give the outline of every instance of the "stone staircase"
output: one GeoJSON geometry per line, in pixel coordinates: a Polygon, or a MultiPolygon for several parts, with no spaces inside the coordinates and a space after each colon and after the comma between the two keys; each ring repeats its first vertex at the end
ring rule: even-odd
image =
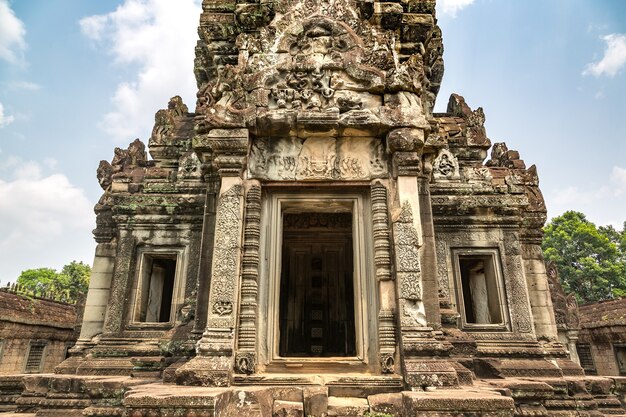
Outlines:
{"type": "MultiPolygon", "coordinates": [[[[231,386],[224,388],[216,388],[167,384],[158,379],[105,376],[48,375],[22,375],[21,380],[23,391],[18,395],[16,378],[0,377],[0,388],[12,390],[12,397],[4,391],[0,392],[6,417],[247,417],[371,416],[376,417],[394,416],[399,417],[427,416],[434,417],[465,416],[509,417],[536,416],[555,417],[578,416],[625,416],[623,405],[626,378],[564,376],[558,377],[511,377],[475,379],[474,373],[461,372],[463,381],[468,384],[453,388],[428,389],[424,391],[393,391],[373,393],[373,382],[359,390],[356,379],[345,385],[329,384],[231,386]]],[[[513,367],[514,372],[520,373],[518,367],[513,367]]]]}

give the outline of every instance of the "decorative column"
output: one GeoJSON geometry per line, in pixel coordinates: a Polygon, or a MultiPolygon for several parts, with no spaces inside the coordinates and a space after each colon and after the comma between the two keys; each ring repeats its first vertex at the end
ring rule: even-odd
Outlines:
{"type": "Polygon", "coordinates": [[[185,385],[228,386],[233,367],[236,318],[238,307],[238,295],[241,257],[244,202],[242,174],[245,168],[249,137],[247,129],[213,129],[207,134],[194,138],[194,148],[198,151],[211,151],[213,159],[213,167],[218,171],[221,181],[217,204],[210,286],[208,303],[207,326],[196,348],[197,356],[176,371],[177,383],[185,385]]]}
{"type": "Polygon", "coordinates": [[[256,347],[258,279],[259,253],[261,209],[261,188],[257,181],[246,193],[246,205],[244,239],[244,248],[242,266],[241,301],[239,317],[237,352],[235,359],[235,370],[240,373],[247,374],[254,373],[256,365],[256,347]]]}
{"type": "Polygon", "coordinates": [[[396,360],[396,338],[395,313],[397,309],[395,299],[395,290],[391,272],[388,206],[388,190],[379,180],[371,185],[371,199],[374,246],[374,259],[376,270],[376,278],[379,287],[380,301],[380,309],[378,313],[378,327],[379,358],[382,373],[394,373],[396,360]]]}
{"type": "Polygon", "coordinates": [[[396,285],[400,333],[400,346],[402,355],[405,380],[410,387],[443,386],[458,385],[458,377],[452,365],[444,361],[428,359],[447,355],[451,347],[436,338],[432,327],[428,326],[423,295],[421,263],[421,249],[423,245],[422,224],[420,205],[419,175],[421,171],[421,154],[424,141],[424,130],[416,128],[400,128],[390,132],[387,137],[388,152],[392,153],[393,173],[396,178],[397,205],[394,209],[392,218],[393,226],[393,244],[395,256],[396,285]]]}
{"type": "Polygon", "coordinates": [[[132,278],[131,267],[133,263],[136,244],[136,240],[131,229],[120,228],[116,252],[116,259],[112,278],[110,294],[108,306],[104,322],[103,333],[103,337],[114,337],[118,335],[122,329],[123,316],[125,307],[125,303],[128,298],[128,290],[129,282],[132,278]]]}

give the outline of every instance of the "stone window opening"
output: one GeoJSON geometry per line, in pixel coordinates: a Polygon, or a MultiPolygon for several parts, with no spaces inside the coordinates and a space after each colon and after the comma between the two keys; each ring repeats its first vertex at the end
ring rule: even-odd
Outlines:
{"type": "Polygon", "coordinates": [[[177,264],[177,256],[174,254],[146,254],[143,255],[136,307],[134,321],[142,323],[166,323],[171,321],[173,295],[175,287],[177,264]]]}
{"type": "Polygon", "coordinates": [[[626,375],[626,345],[622,344],[617,344],[613,346],[614,348],[614,353],[619,373],[622,376],[626,375]]]}
{"type": "Polygon", "coordinates": [[[583,369],[587,375],[596,375],[597,373],[591,350],[591,346],[588,344],[583,344],[577,343],[576,348],[580,364],[583,369]]]}
{"type": "Polygon", "coordinates": [[[46,344],[44,341],[31,341],[29,347],[27,354],[24,370],[25,373],[39,373],[43,370],[44,355],[46,344]]]}
{"type": "Polygon", "coordinates": [[[473,250],[463,250],[455,252],[455,260],[457,276],[457,288],[458,308],[464,328],[489,329],[506,326],[506,309],[503,284],[497,261],[497,251],[473,250]]]}

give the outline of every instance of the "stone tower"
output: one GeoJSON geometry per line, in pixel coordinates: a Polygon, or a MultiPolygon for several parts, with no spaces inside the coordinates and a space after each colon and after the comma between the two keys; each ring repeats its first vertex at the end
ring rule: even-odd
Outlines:
{"type": "MultiPolygon", "coordinates": [[[[149,145],[150,159],[139,139],[116,152],[112,162],[101,161],[97,176],[105,192],[97,206],[96,253],[80,341],[57,371],[77,375],[119,375],[160,378],[167,384],[225,387],[219,393],[236,393],[236,387],[321,387],[326,396],[364,398],[378,394],[405,392],[404,413],[445,411],[513,413],[513,401],[479,402],[514,388],[519,415],[579,407],[564,377],[583,377],[582,368],[567,359],[566,347],[559,341],[540,244],[546,213],[535,167],[527,168],[517,153],[487,139],[482,108],[472,111],[461,96],[451,95],[446,113],[434,114],[433,107],[443,74],[443,48],[433,0],[282,0],[204,0],[196,49],[197,104],[193,113],[176,96],[157,114],[149,145]],[[425,402],[418,408],[414,391],[477,385],[477,379],[492,380],[490,388],[472,398],[475,403],[425,402]],[[551,382],[522,382],[514,378],[549,378],[551,382]],[[547,404],[547,391],[565,402],[547,404]]],[[[588,409],[599,409],[590,393],[588,409]]]]}

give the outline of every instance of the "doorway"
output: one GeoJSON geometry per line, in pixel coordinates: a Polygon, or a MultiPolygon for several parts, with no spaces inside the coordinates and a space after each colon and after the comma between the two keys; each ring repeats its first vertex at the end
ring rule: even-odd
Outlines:
{"type": "Polygon", "coordinates": [[[355,312],[354,299],[352,212],[304,212],[290,213],[283,213],[282,257],[280,279],[279,334],[279,356],[284,357],[356,357],[355,312]]]}

